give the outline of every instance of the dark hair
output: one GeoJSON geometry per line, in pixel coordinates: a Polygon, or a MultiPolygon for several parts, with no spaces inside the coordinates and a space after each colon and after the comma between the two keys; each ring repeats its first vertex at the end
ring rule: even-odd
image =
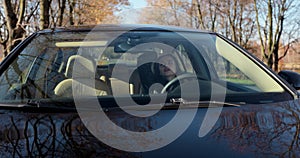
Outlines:
{"type": "MultiPolygon", "coordinates": [[[[155,76],[157,80],[157,81],[161,81],[162,84],[166,83],[167,81],[168,83],[167,79],[160,74],[159,65],[160,65],[159,62],[155,62],[153,68],[153,74],[155,74],[155,76]]],[[[174,60],[176,68],[176,72],[175,74],[176,76],[181,73],[181,69],[179,67],[179,63],[175,56],[173,54],[167,53],[169,54],[164,54],[160,56],[155,60],[158,61],[163,58],[168,56],[172,58],[174,60]]]]}

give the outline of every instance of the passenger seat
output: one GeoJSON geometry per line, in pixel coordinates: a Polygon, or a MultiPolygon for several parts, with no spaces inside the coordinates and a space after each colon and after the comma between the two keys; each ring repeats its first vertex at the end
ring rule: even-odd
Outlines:
{"type": "Polygon", "coordinates": [[[65,74],[68,78],[62,81],[55,87],[54,92],[56,96],[61,97],[71,97],[73,96],[72,86],[73,82],[80,83],[78,84],[73,84],[78,86],[77,87],[73,87],[73,89],[75,89],[77,93],[81,93],[84,95],[90,95],[83,90],[87,90],[87,92],[93,92],[91,93],[95,92],[90,90],[95,90],[97,96],[109,95],[110,93],[109,87],[107,86],[105,82],[99,79],[95,78],[95,67],[92,61],[86,58],[79,55],[73,55],[68,59],[67,66],[65,74]],[[95,81],[95,86],[94,88],[93,83],[90,82],[92,81],[90,80],[95,81]],[[76,71],[73,71],[73,68],[76,68],[76,71]],[[74,65],[75,60],[77,65],[74,65]],[[87,89],[83,89],[84,86],[87,89]]]}

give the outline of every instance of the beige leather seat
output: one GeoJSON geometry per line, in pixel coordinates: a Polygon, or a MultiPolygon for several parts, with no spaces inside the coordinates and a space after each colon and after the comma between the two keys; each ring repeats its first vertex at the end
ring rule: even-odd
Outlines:
{"type": "Polygon", "coordinates": [[[68,79],[66,79],[62,81],[55,87],[54,92],[56,96],[61,97],[72,97],[73,95],[73,90],[75,90],[80,96],[85,95],[89,95],[92,93],[96,94],[97,96],[110,95],[109,91],[110,92],[109,88],[104,81],[95,78],[95,69],[92,61],[86,58],[79,55],[72,55],[68,60],[65,74],[68,79]],[[76,61],[76,65],[74,66],[74,65],[75,60],[76,61]],[[73,71],[73,68],[77,69],[73,71]],[[72,83],[76,82],[76,84],[72,83]],[[73,89],[72,87],[73,84],[73,89]]]}

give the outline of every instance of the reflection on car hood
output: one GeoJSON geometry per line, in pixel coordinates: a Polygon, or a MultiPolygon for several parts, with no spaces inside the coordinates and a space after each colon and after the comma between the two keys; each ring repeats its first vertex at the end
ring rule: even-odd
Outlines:
{"type": "MultiPolygon", "coordinates": [[[[162,148],[153,151],[138,153],[131,153],[111,148],[100,141],[89,132],[80,119],[77,113],[40,113],[16,111],[0,110],[1,115],[0,124],[0,154],[6,157],[25,156],[69,157],[73,156],[80,157],[160,157],[246,157],[276,157],[280,156],[285,157],[300,155],[299,140],[300,122],[299,113],[299,100],[294,101],[270,104],[250,105],[243,105],[239,107],[225,107],[213,129],[204,137],[198,137],[199,129],[202,123],[202,120],[208,108],[199,108],[193,121],[187,130],[180,137],[170,144],[162,148]]],[[[150,131],[160,128],[173,118],[177,110],[162,110],[151,117],[140,118],[129,115],[122,111],[111,111],[106,113],[115,123],[121,127],[134,131],[150,131]]],[[[97,121],[92,119],[88,121],[97,121]]]]}

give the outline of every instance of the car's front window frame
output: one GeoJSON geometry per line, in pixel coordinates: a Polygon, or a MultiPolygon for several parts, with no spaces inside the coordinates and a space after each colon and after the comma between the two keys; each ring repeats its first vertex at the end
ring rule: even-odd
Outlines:
{"type": "MultiPolygon", "coordinates": [[[[179,47],[173,48],[178,52],[176,53],[187,55],[185,56],[191,59],[189,59],[194,67],[196,62],[193,56],[188,56],[192,54],[183,54],[189,52],[189,53],[193,52],[193,53],[197,52],[197,43],[193,50],[189,47],[192,42],[195,46],[195,42],[197,42],[197,37],[202,36],[209,39],[210,42],[215,42],[215,49],[217,53],[221,53],[221,57],[222,56],[227,59],[231,60],[236,61],[236,59],[232,59],[229,52],[233,52],[235,51],[238,55],[240,50],[235,47],[229,42],[225,40],[223,42],[223,38],[215,34],[203,33],[192,33],[193,35],[190,37],[191,33],[189,31],[188,33],[184,32],[180,32],[179,34],[183,35],[183,37],[187,38],[192,38],[191,40],[189,39],[190,44],[186,44],[187,40],[179,47]],[[222,45],[227,45],[225,46],[229,49],[223,49],[217,48],[222,45]],[[188,48],[183,48],[186,46],[188,48]]],[[[271,85],[275,85],[275,89],[269,88],[273,86],[267,86],[267,88],[262,91],[256,93],[259,94],[264,94],[266,92],[265,94],[270,93],[286,94],[285,89],[287,87],[283,87],[282,84],[278,83],[277,84],[278,80],[277,80],[264,69],[250,58],[249,58],[242,53],[240,53],[239,59],[244,58],[243,60],[248,61],[247,65],[250,65],[257,68],[254,68],[260,71],[260,76],[264,76],[263,75],[267,78],[264,82],[262,86],[265,86],[265,84],[270,84],[266,82],[268,81],[272,81],[271,85]]],[[[202,64],[207,65],[211,64],[207,62],[205,58],[207,54],[208,52],[203,53],[198,51],[198,58],[197,57],[198,63],[196,65],[195,69],[190,73],[203,73],[200,75],[204,75],[204,78],[211,77],[211,79],[221,74],[214,74],[216,70],[211,70],[214,72],[207,72],[203,74],[204,73],[200,71],[209,71],[210,67],[208,66],[199,70],[196,67],[202,64]],[[204,56],[204,58],[200,63],[198,59],[203,58],[204,56]]],[[[69,34],[73,32],[58,32],[60,33],[56,33],[48,34],[46,33],[36,37],[45,36],[54,36],[55,38],[56,39],[63,40],[59,37],[64,37],[65,40],[67,38],[71,36],[65,36],[65,34],[69,34]]],[[[34,98],[25,98],[14,102],[21,102],[25,103],[29,100],[32,99],[36,99],[34,98]]],[[[100,98],[109,98],[114,99],[114,96],[97,96],[100,98]]],[[[80,36],[86,34],[86,32],[82,33],[80,32],[74,32],[80,36]]],[[[54,42],[53,44],[48,45],[48,48],[56,47],[54,42]]],[[[141,98],[150,96],[148,94],[144,94],[139,96],[141,97],[141,98]]],[[[48,40],[53,41],[48,37],[43,40],[48,40]]],[[[138,97],[138,95],[136,94],[130,94],[133,96],[138,97]]],[[[57,98],[48,98],[54,100],[57,98]]],[[[11,102],[11,100],[9,101],[5,101],[4,99],[4,102],[11,102]]],[[[206,50],[202,48],[201,48],[201,51],[206,50]]],[[[105,65],[99,65],[102,66],[108,66],[104,64],[105,65]]],[[[27,78],[29,78],[29,75],[27,75],[27,78]]],[[[255,78],[256,81],[259,78],[255,78]]],[[[272,100],[276,102],[276,99],[272,100]]],[[[108,44],[109,43],[105,43],[104,45],[108,44]]],[[[40,50],[44,50],[46,49],[42,49],[40,50]]],[[[226,96],[230,96],[230,93],[229,95],[226,96]]],[[[228,79],[227,82],[229,82],[228,79]]],[[[176,97],[176,95],[173,96],[176,97]]],[[[186,60],[188,59],[183,59],[186,60]]]]}

